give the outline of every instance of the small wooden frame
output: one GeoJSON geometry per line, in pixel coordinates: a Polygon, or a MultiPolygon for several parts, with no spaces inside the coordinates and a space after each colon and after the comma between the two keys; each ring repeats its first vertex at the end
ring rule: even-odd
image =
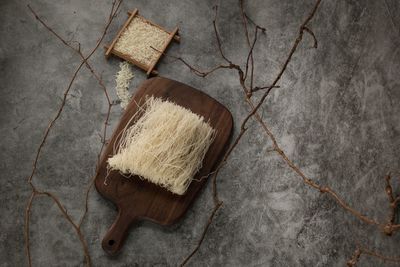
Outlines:
{"type": "Polygon", "coordinates": [[[172,31],[170,32],[158,25],[146,19],[139,15],[138,9],[134,9],[133,11],[128,11],[128,18],[112,42],[109,46],[105,46],[106,51],[105,55],[107,59],[112,54],[125,60],[135,65],[145,71],[146,71],[147,76],[154,75],[158,75],[158,72],[154,69],[160,59],[165,51],[172,40],[176,41],[178,44],[180,41],[180,37],[178,34],[178,26],[172,31]],[[114,47],[121,35],[124,31],[129,25],[132,21],[134,17],[139,17],[149,24],[161,30],[166,32],[169,36],[167,41],[160,51],[161,51],[158,56],[156,60],[149,66],[147,66],[128,55],[115,50],[114,47]]]}

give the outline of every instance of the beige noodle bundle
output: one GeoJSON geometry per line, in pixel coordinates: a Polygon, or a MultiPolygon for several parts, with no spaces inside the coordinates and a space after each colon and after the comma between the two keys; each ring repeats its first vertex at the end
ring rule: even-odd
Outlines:
{"type": "Polygon", "coordinates": [[[126,128],[122,131],[120,140],[114,149],[114,156],[108,159],[108,163],[111,170],[117,170],[124,174],[135,174],[176,194],[183,195],[189,186],[196,172],[201,168],[203,159],[215,136],[215,130],[200,116],[193,113],[189,110],[171,102],[162,100],[158,98],[151,97],[147,99],[140,112],[141,116],[138,119],[138,113],[133,116],[131,120],[138,120],[131,126],[126,128]]]}

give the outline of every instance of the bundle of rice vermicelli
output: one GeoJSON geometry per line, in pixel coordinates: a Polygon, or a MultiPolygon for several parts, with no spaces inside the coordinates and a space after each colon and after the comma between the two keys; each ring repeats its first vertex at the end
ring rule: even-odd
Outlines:
{"type": "Polygon", "coordinates": [[[136,121],[132,126],[125,128],[122,132],[118,142],[114,147],[114,155],[108,161],[110,169],[119,171],[124,174],[132,174],[137,175],[176,194],[182,195],[185,193],[197,171],[201,168],[203,159],[209,147],[214,139],[215,131],[205,119],[189,110],[171,102],[152,97],[149,97],[139,112],[130,119],[136,121]]]}

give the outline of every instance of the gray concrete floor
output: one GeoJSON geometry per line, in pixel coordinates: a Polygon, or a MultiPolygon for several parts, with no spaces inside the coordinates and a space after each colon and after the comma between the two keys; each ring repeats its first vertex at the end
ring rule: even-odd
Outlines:
{"type": "MultiPolygon", "coordinates": [[[[319,41],[318,49],[311,49],[312,40],[307,34],[280,83],[281,88],[273,92],[263,107],[263,116],[269,123],[279,142],[307,175],[337,190],[353,207],[374,218],[384,220],[388,208],[382,177],[391,170],[396,176],[396,192],[399,193],[400,117],[400,31],[399,2],[395,0],[375,1],[336,1],[323,1],[311,25],[319,41]]],[[[358,241],[388,255],[398,255],[400,234],[388,238],[351,216],[330,199],[304,186],[296,175],[275,155],[267,152],[270,142],[253,121],[249,131],[221,173],[218,181],[221,197],[225,204],[214,221],[199,252],[190,262],[190,266],[344,266],[358,241]]],[[[0,61],[1,73],[0,124],[2,137],[0,142],[1,204],[1,266],[26,266],[23,233],[24,210],[30,191],[26,181],[37,148],[45,128],[60,104],[62,93],[79,61],[78,57],[53,37],[35,20],[26,7],[27,2],[57,31],[66,38],[81,42],[85,52],[95,44],[109,11],[110,1],[78,0],[50,1],[40,0],[4,1],[0,1],[0,61]]],[[[81,216],[85,187],[93,174],[96,157],[100,145],[99,137],[107,106],[100,87],[85,68],[79,75],[68,98],[66,109],[50,135],[41,158],[35,184],[58,195],[74,218],[81,216]]],[[[122,253],[116,258],[110,258],[101,250],[100,241],[116,214],[114,207],[95,192],[91,191],[89,216],[83,228],[95,266],[173,266],[180,262],[195,246],[212,206],[210,183],[182,221],[171,227],[162,227],[144,221],[131,231],[122,253]]],[[[220,62],[211,25],[214,1],[125,1],[104,42],[108,44],[126,18],[125,11],[137,7],[144,16],[170,29],[177,25],[181,28],[182,44],[173,44],[169,52],[181,56],[205,69],[220,62]]],[[[298,31],[297,27],[308,13],[314,1],[249,1],[246,7],[252,18],[268,29],[256,47],[256,84],[270,83],[280,67],[298,31]]],[[[31,241],[34,266],[80,266],[84,263],[80,244],[69,225],[61,217],[56,206],[46,198],[37,198],[32,211],[31,241]]],[[[206,92],[227,106],[234,116],[237,128],[247,111],[235,72],[221,71],[204,79],[195,76],[180,63],[164,59],[158,68],[161,75],[189,84],[206,92]]],[[[227,54],[236,62],[244,62],[246,50],[237,1],[220,1],[219,27],[227,54]]],[[[106,61],[101,48],[92,58],[91,63],[102,75],[108,88],[112,91],[119,60],[106,61]]],[[[396,266],[363,256],[360,266],[396,266]]],[[[146,78],[140,70],[136,69],[131,92],[146,78]]],[[[111,113],[111,130],[123,111],[117,106],[111,113]]]]}

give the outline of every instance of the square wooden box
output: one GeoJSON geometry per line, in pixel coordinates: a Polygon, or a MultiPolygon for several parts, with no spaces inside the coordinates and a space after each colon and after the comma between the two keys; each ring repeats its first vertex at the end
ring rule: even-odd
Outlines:
{"type": "Polygon", "coordinates": [[[178,26],[172,31],[170,32],[158,25],[146,19],[139,15],[138,9],[134,9],[132,12],[128,12],[128,18],[112,42],[110,46],[105,46],[106,50],[105,55],[107,59],[111,54],[112,54],[125,60],[131,63],[145,71],[146,71],[147,76],[152,75],[156,75],[159,73],[154,69],[157,64],[170,43],[173,40],[179,43],[180,41],[180,37],[178,34],[178,26]],[[168,40],[160,51],[161,51],[158,56],[156,60],[149,66],[147,66],[143,63],[139,62],[128,55],[115,50],[114,47],[121,35],[124,31],[130,24],[135,17],[139,17],[149,24],[167,33],[168,33],[168,40]]]}

